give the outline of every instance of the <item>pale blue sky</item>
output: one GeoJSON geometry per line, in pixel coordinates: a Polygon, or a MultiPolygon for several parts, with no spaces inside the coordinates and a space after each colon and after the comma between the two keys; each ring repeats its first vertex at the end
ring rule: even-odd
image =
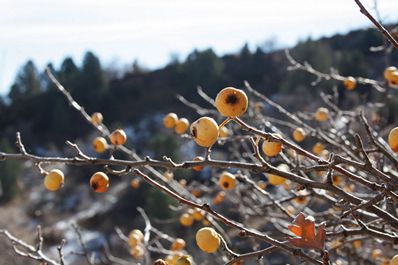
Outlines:
{"type": "MultiPolygon", "coordinates": [[[[289,46],[309,36],[316,37],[342,33],[365,26],[370,26],[370,22],[360,13],[353,0],[144,0],[138,1],[130,0],[0,0],[0,93],[6,93],[20,66],[30,58],[41,68],[51,60],[57,67],[65,56],[72,56],[79,65],[85,51],[92,50],[99,56],[105,65],[116,62],[120,65],[130,64],[136,59],[150,68],[156,68],[168,62],[171,53],[178,53],[183,57],[194,48],[201,49],[211,47],[219,54],[237,51],[246,41],[253,47],[272,37],[276,37],[279,44],[283,46],[289,46]]],[[[398,0],[379,0],[379,11],[386,22],[398,22],[398,0]]],[[[374,0],[362,0],[371,9],[374,0]]]]}

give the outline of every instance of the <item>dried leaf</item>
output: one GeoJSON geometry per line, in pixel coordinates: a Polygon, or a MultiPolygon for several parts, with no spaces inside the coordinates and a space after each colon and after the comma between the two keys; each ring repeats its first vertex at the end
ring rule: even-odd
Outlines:
{"type": "Polygon", "coordinates": [[[315,221],[314,217],[310,216],[306,217],[303,213],[299,213],[296,217],[293,222],[296,225],[289,225],[287,229],[297,236],[293,238],[289,238],[289,242],[296,247],[301,248],[306,248],[317,249],[324,250],[326,236],[325,223],[321,223],[318,228],[315,234],[315,221]]]}

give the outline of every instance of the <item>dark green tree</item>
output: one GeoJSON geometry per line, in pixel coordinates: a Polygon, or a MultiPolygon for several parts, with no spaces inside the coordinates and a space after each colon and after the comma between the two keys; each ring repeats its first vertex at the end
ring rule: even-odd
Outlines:
{"type": "MultiPolygon", "coordinates": [[[[0,162],[0,202],[2,203],[7,202],[11,200],[17,196],[18,192],[18,176],[20,175],[21,169],[20,163],[15,160],[9,160],[0,162]]],[[[7,139],[3,138],[0,142],[0,149],[5,152],[13,152],[10,144],[7,139]]]]}
{"type": "Polygon", "coordinates": [[[98,106],[103,96],[107,90],[107,81],[105,77],[105,74],[102,68],[99,58],[91,52],[87,52],[84,57],[82,66],[81,71],[78,88],[76,92],[76,97],[78,101],[82,103],[90,112],[95,111],[95,107],[93,106],[98,106]]]}
{"type": "Polygon", "coordinates": [[[38,71],[33,61],[29,60],[22,68],[17,75],[15,81],[10,90],[9,96],[12,101],[17,100],[23,98],[27,98],[39,94],[41,90],[40,87],[40,80],[39,76],[38,71]]]}

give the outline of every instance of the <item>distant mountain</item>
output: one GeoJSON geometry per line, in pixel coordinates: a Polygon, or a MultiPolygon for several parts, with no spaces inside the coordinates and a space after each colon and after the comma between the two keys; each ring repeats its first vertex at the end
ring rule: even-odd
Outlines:
{"type": "MultiPolygon", "coordinates": [[[[243,87],[243,80],[248,80],[251,85],[270,96],[275,94],[288,95],[303,93],[315,96],[319,91],[309,85],[315,78],[307,74],[287,71],[288,64],[283,50],[266,51],[260,46],[254,51],[249,50],[248,45],[244,45],[238,53],[219,56],[211,49],[199,51],[195,50],[183,61],[173,61],[163,68],[151,71],[143,69],[135,63],[131,69],[121,77],[115,74],[115,69],[104,69],[96,56],[89,51],[85,56],[81,66],[77,66],[71,58],[66,58],[59,69],[52,69],[57,77],[79,102],[83,104],[89,113],[99,111],[103,113],[108,124],[133,125],[144,118],[171,111],[186,113],[187,117],[195,115],[176,99],[176,94],[180,94],[188,99],[202,104],[206,104],[196,93],[196,88],[199,84],[211,96],[215,96],[220,89],[227,86],[243,87]]],[[[86,136],[91,129],[74,110],[70,109],[62,95],[55,89],[43,73],[43,69],[38,70],[30,60],[21,68],[8,96],[0,101],[0,114],[1,138],[14,139],[14,131],[21,131],[30,147],[34,147],[51,144],[63,145],[66,139],[73,140],[86,136]]],[[[369,47],[382,45],[384,41],[380,33],[373,29],[351,31],[346,34],[313,40],[309,39],[299,43],[291,49],[291,53],[298,61],[307,61],[320,71],[329,71],[330,67],[338,68],[342,75],[364,76],[374,78],[381,78],[383,70],[388,63],[398,65],[398,53],[394,50],[388,60],[381,52],[371,52],[369,47]]],[[[329,89],[334,83],[320,83],[322,89],[329,89]]],[[[359,90],[366,95],[366,89],[359,90]]],[[[298,108],[297,104],[291,108],[298,108]]]]}

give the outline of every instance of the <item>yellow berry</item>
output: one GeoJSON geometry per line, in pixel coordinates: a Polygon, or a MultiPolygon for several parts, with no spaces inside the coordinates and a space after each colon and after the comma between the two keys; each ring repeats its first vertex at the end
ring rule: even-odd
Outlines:
{"type": "Polygon", "coordinates": [[[226,196],[225,192],[221,191],[217,193],[217,194],[214,198],[212,202],[216,205],[221,203],[225,198],[225,194],[226,196]]]}
{"type": "Polygon", "coordinates": [[[132,179],[130,183],[131,187],[134,189],[138,189],[140,186],[140,179],[136,178],[134,179],[132,179]]]}
{"type": "Polygon", "coordinates": [[[398,153],[398,127],[394,127],[390,132],[388,136],[388,143],[390,147],[394,152],[398,153]]]}
{"type": "Polygon", "coordinates": [[[102,137],[97,137],[93,140],[92,144],[95,151],[99,153],[103,153],[107,148],[108,145],[106,139],[102,137]]]}
{"type": "Polygon", "coordinates": [[[195,142],[200,146],[205,147],[209,147],[215,143],[217,141],[219,130],[218,124],[215,121],[215,120],[209,117],[201,117],[193,123],[192,124],[190,128],[191,134],[195,142]]]}
{"type": "Polygon", "coordinates": [[[230,134],[230,133],[227,127],[223,126],[219,128],[219,137],[224,137],[224,138],[229,136],[230,134]]]}
{"type": "Polygon", "coordinates": [[[103,119],[103,115],[99,112],[94,112],[96,113],[93,113],[91,117],[91,121],[94,125],[98,125],[102,123],[103,119]]]}
{"type": "Polygon", "coordinates": [[[176,123],[174,128],[176,133],[178,134],[182,134],[186,132],[189,127],[189,122],[186,118],[182,118],[180,119],[179,119],[176,123]]]}
{"type": "Polygon", "coordinates": [[[245,113],[248,107],[248,99],[246,93],[242,90],[231,87],[228,87],[221,90],[217,95],[215,101],[215,105],[220,114],[224,116],[231,117],[238,117],[245,113]]]}
{"type": "Polygon", "coordinates": [[[222,173],[219,179],[219,183],[220,187],[224,190],[227,190],[234,189],[236,185],[236,177],[232,174],[226,171],[222,173]]]}
{"type": "Polygon", "coordinates": [[[176,261],[175,265],[190,265],[192,264],[192,260],[189,256],[185,255],[181,257],[176,261]]]}
{"type": "Polygon", "coordinates": [[[177,238],[177,240],[176,238],[172,244],[170,249],[173,251],[176,251],[181,250],[185,248],[186,244],[185,240],[181,238],[177,238]]]}
{"type": "Polygon", "coordinates": [[[319,155],[325,148],[323,144],[319,142],[318,142],[313,146],[312,150],[314,154],[319,155]]]}
{"type": "MultiPolygon", "coordinates": [[[[268,174],[268,182],[271,184],[275,186],[282,185],[284,182],[285,184],[286,179],[282,177],[275,174],[268,174]]],[[[278,170],[287,172],[289,171],[289,167],[285,164],[279,164],[277,168],[278,170]]]]}
{"type": "Polygon", "coordinates": [[[343,84],[346,89],[348,90],[352,90],[356,88],[357,82],[356,84],[356,79],[354,77],[350,76],[348,77],[343,80],[343,84]]]}
{"type": "MultiPolygon", "coordinates": [[[[204,158],[201,156],[197,156],[192,160],[197,162],[204,161],[204,158]]],[[[200,171],[203,170],[204,166],[195,166],[191,168],[196,171],[200,171]]]]}
{"type": "Polygon", "coordinates": [[[303,128],[296,128],[293,133],[293,138],[296,142],[300,142],[304,141],[304,140],[306,136],[306,134],[303,128]]]}
{"type": "Polygon", "coordinates": [[[181,225],[186,226],[184,227],[189,227],[193,225],[194,220],[192,216],[193,215],[187,214],[189,213],[185,213],[183,214],[182,214],[179,220],[181,225]]]}
{"type": "MultiPolygon", "coordinates": [[[[271,140],[264,140],[262,147],[263,152],[268,156],[271,157],[277,156],[281,151],[282,149],[282,145],[280,142],[276,142],[271,140]]],[[[273,136],[280,137],[279,135],[275,134],[273,134],[273,136]]]]}
{"type": "Polygon", "coordinates": [[[163,119],[163,123],[164,127],[169,128],[169,129],[174,128],[178,120],[178,118],[177,114],[173,113],[168,113],[163,119]]]}
{"type": "Polygon", "coordinates": [[[44,185],[46,189],[51,191],[55,191],[61,188],[64,184],[64,175],[62,171],[58,169],[53,169],[46,175],[44,181],[44,185]]]}
{"type": "Polygon", "coordinates": [[[97,172],[93,174],[90,180],[90,185],[95,192],[100,193],[106,192],[109,186],[109,179],[107,175],[105,173],[101,172],[97,172]]]}
{"type": "Polygon", "coordinates": [[[398,255],[396,255],[391,259],[390,264],[391,265],[398,265],[398,255]]]}
{"type": "Polygon", "coordinates": [[[123,129],[118,129],[114,131],[113,131],[110,136],[110,141],[111,139],[112,144],[117,145],[122,145],[126,142],[127,138],[127,136],[123,129]]]}
{"type": "Polygon", "coordinates": [[[204,227],[197,231],[196,236],[196,242],[199,248],[203,251],[207,253],[212,253],[216,252],[220,245],[220,237],[218,233],[212,228],[208,227],[204,227]]]}
{"type": "Polygon", "coordinates": [[[392,66],[388,67],[387,67],[384,72],[384,76],[385,80],[390,81],[391,79],[392,72],[393,73],[395,72],[398,71],[398,69],[396,67],[392,66]]]}
{"type": "Polygon", "coordinates": [[[323,122],[328,120],[329,118],[329,110],[327,108],[321,107],[317,109],[315,113],[315,119],[320,122],[323,122]]]}
{"type": "Polygon", "coordinates": [[[195,209],[192,215],[195,221],[199,221],[203,220],[205,215],[203,210],[199,209],[195,209]]]}

